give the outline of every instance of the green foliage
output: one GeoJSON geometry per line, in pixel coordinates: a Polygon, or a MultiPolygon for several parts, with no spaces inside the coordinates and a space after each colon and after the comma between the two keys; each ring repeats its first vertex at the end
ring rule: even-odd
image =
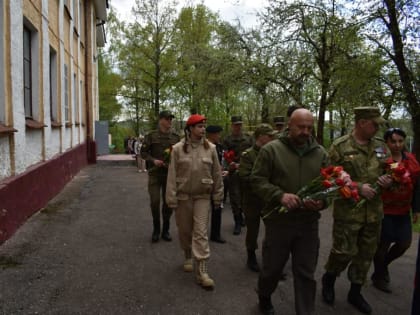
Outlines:
{"type": "Polygon", "coordinates": [[[117,120],[121,112],[121,106],[117,99],[118,92],[121,86],[121,80],[120,76],[112,71],[111,65],[108,59],[100,53],[98,55],[98,74],[99,96],[99,114],[100,120],[108,121],[111,125],[117,120]]]}
{"type": "MultiPolygon", "coordinates": [[[[155,127],[158,111],[165,109],[173,111],[177,119],[175,125],[179,130],[190,113],[197,112],[207,115],[209,123],[217,123],[229,129],[230,115],[240,114],[249,128],[262,121],[271,122],[274,115],[285,114],[289,105],[303,105],[314,112],[317,118],[318,140],[328,145],[336,137],[350,130],[353,119],[353,108],[362,105],[376,105],[380,107],[385,117],[391,117],[402,108],[408,108],[400,73],[393,64],[393,50],[378,49],[366,41],[366,26],[386,12],[383,6],[391,1],[368,0],[359,16],[352,16],[348,0],[308,0],[294,1],[270,0],[259,16],[261,23],[254,29],[244,29],[239,23],[235,25],[221,20],[218,15],[202,4],[185,6],[178,11],[176,2],[152,0],[137,0],[133,9],[135,22],[118,21],[112,9],[109,18],[110,44],[107,51],[111,68],[118,69],[121,85],[118,95],[123,104],[124,110],[122,117],[131,123],[132,136],[155,127]],[[327,112],[335,117],[324,127],[327,112]],[[382,10],[375,10],[382,5],[382,10]]],[[[413,25],[405,25],[402,30],[403,42],[409,49],[404,51],[414,84],[418,81],[419,65],[418,56],[403,37],[413,35],[413,25]]],[[[384,27],[378,27],[376,22],[369,36],[381,43],[391,43],[390,38],[384,27]]],[[[405,8],[419,8],[413,0],[395,2],[411,20],[416,11],[405,8]]],[[[398,15],[398,21],[402,22],[404,15],[398,15]]]]}
{"type": "Polygon", "coordinates": [[[126,126],[125,125],[120,123],[117,123],[112,126],[109,127],[109,131],[112,136],[112,143],[115,147],[113,151],[113,153],[125,153],[124,140],[126,137],[133,136],[133,132],[131,128],[126,126]]]}

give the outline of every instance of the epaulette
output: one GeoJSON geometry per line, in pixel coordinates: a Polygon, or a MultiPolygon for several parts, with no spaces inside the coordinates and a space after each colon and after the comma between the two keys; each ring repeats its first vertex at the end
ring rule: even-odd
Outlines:
{"type": "Polygon", "coordinates": [[[349,140],[350,136],[349,134],[342,136],[333,141],[334,146],[335,145],[338,145],[348,140],[349,140]]]}
{"type": "Polygon", "coordinates": [[[382,143],[385,143],[384,139],[380,137],[376,136],[374,138],[375,141],[378,141],[382,143]]]}
{"type": "Polygon", "coordinates": [[[244,151],[241,153],[241,156],[245,156],[249,153],[248,149],[244,151]]]}

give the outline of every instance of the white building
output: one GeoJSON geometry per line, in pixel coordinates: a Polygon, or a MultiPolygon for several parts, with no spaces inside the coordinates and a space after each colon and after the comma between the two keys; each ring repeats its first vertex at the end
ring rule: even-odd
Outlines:
{"type": "Polygon", "coordinates": [[[0,0],[0,91],[0,243],[7,239],[28,217],[45,205],[48,200],[55,196],[76,173],[90,162],[96,162],[96,148],[94,140],[94,121],[98,119],[97,46],[103,46],[105,42],[104,25],[106,18],[107,0],[0,0]]]}

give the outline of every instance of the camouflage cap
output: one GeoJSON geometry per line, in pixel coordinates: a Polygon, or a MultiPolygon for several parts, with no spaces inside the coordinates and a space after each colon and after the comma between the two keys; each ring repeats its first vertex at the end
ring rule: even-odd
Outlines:
{"type": "Polygon", "coordinates": [[[171,112],[167,110],[164,110],[160,112],[159,115],[159,119],[164,118],[173,118],[175,117],[171,112]]]}
{"type": "Polygon", "coordinates": [[[242,118],[241,116],[232,116],[231,119],[231,123],[234,124],[241,124],[243,123],[242,118]]]}
{"type": "Polygon", "coordinates": [[[382,124],[386,122],[386,121],[381,115],[379,108],[375,107],[371,106],[373,107],[358,107],[354,108],[355,120],[357,121],[361,119],[366,119],[375,121],[378,124],[382,124]]]}
{"type": "Polygon", "coordinates": [[[255,139],[256,138],[260,137],[258,136],[267,135],[274,135],[278,132],[274,130],[271,125],[265,123],[261,123],[263,124],[258,125],[254,132],[255,139]]]}
{"type": "Polygon", "coordinates": [[[283,116],[275,116],[273,119],[273,123],[276,125],[281,125],[285,124],[285,117],[283,116]]]}

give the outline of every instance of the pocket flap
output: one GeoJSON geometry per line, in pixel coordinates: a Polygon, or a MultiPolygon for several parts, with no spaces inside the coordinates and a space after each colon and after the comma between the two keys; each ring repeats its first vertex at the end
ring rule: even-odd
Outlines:
{"type": "Polygon", "coordinates": [[[213,180],[209,178],[204,178],[200,181],[204,184],[213,184],[213,180]]]}

